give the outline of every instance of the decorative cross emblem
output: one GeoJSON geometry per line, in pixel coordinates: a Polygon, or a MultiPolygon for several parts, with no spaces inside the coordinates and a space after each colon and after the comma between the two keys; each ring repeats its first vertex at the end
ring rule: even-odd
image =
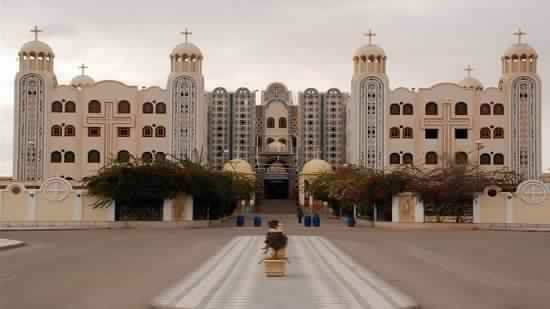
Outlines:
{"type": "Polygon", "coordinates": [[[372,44],[373,39],[376,35],[377,34],[371,31],[373,30],[369,29],[369,32],[364,34],[365,36],[369,37],[369,45],[373,45],[372,44]]]}
{"type": "Polygon", "coordinates": [[[468,65],[465,69],[466,73],[467,71],[467,76],[470,77],[471,77],[472,70],[473,71],[475,70],[470,66],[472,65],[468,65]]]}
{"type": "Polygon", "coordinates": [[[518,31],[513,33],[513,35],[517,36],[518,38],[518,44],[521,44],[522,36],[526,36],[527,34],[525,31],[524,33],[520,27],[518,30],[518,31]]]}
{"type": "Polygon", "coordinates": [[[77,68],[81,69],[81,75],[85,75],[85,70],[89,67],[84,64],[83,64],[77,68]]]}
{"type": "Polygon", "coordinates": [[[60,179],[51,179],[45,184],[44,191],[45,195],[48,200],[53,201],[60,201],[65,199],[69,192],[70,188],[64,180],[60,179]]]}
{"type": "Polygon", "coordinates": [[[44,32],[42,31],[44,30],[40,30],[36,24],[33,29],[30,30],[30,32],[34,33],[34,40],[37,41],[38,39],[38,33],[44,32]]]}
{"type": "Polygon", "coordinates": [[[135,119],[133,115],[126,116],[118,115],[114,115],[113,102],[105,102],[104,106],[105,110],[103,115],[93,116],[88,116],[86,119],[86,127],[93,127],[99,125],[104,128],[104,132],[102,134],[104,138],[105,152],[106,155],[112,155],[112,149],[116,142],[116,138],[114,138],[114,134],[117,127],[128,127],[132,128],[135,127],[135,119]]]}
{"type": "Polygon", "coordinates": [[[529,204],[534,205],[542,203],[546,198],[547,192],[546,188],[544,184],[538,181],[527,181],[523,183],[518,187],[518,191],[522,199],[522,200],[529,204]]]}
{"type": "Polygon", "coordinates": [[[182,33],[185,37],[185,43],[188,43],[188,38],[191,34],[192,36],[192,32],[189,32],[187,28],[186,28],[184,32],[181,32],[181,35],[182,33]]]}

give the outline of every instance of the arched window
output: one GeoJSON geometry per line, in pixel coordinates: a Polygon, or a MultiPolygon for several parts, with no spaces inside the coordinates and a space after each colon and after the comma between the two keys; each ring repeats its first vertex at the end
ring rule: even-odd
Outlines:
{"type": "Polygon", "coordinates": [[[493,138],[498,139],[503,139],[504,137],[504,129],[500,127],[498,127],[494,129],[493,134],[493,138]]]}
{"type": "Polygon", "coordinates": [[[153,137],[153,128],[150,126],[145,126],[144,128],[143,126],[142,132],[142,136],[145,137],[153,137]]]}
{"type": "Polygon", "coordinates": [[[468,113],[468,108],[466,103],[464,102],[459,102],[455,104],[455,115],[467,115],[468,113]]]}
{"type": "Polygon", "coordinates": [[[57,151],[55,151],[51,153],[51,163],[61,163],[62,161],[62,156],[61,152],[57,151]]]}
{"type": "Polygon", "coordinates": [[[70,101],[69,101],[65,103],[65,112],[70,113],[75,113],[76,111],[76,104],[74,102],[70,101]]]}
{"type": "Polygon", "coordinates": [[[403,106],[403,115],[413,115],[414,113],[414,109],[412,104],[411,104],[408,103],[403,106]]]}
{"type": "Polygon", "coordinates": [[[504,115],[504,108],[503,104],[498,103],[494,105],[493,110],[493,114],[496,115],[504,115]]]}
{"type": "Polygon", "coordinates": [[[165,127],[161,126],[159,126],[155,128],[155,136],[158,137],[165,137],[166,135],[166,131],[165,127]]]}
{"type": "Polygon", "coordinates": [[[427,152],[425,158],[425,164],[429,165],[433,165],[438,164],[438,157],[436,153],[434,152],[427,152]]]}
{"type": "Polygon", "coordinates": [[[392,153],[390,156],[390,164],[394,165],[398,165],[401,164],[401,160],[400,155],[396,153],[392,153]]]}
{"type": "Polygon", "coordinates": [[[428,102],[425,107],[425,114],[428,115],[438,115],[438,107],[436,103],[434,102],[428,102]]]}
{"type": "Polygon", "coordinates": [[[269,117],[267,120],[267,128],[275,128],[275,119],[273,117],[269,117]]]}
{"type": "Polygon", "coordinates": [[[165,114],[166,112],[166,104],[161,102],[160,102],[156,104],[155,108],[155,112],[158,114],[165,114]]]}
{"type": "Polygon", "coordinates": [[[158,161],[162,161],[166,160],[166,156],[164,152],[157,152],[155,155],[155,160],[158,161]]]}
{"type": "Polygon", "coordinates": [[[401,111],[400,109],[401,109],[399,105],[394,103],[390,105],[390,115],[400,115],[401,111]]]}
{"type": "Polygon", "coordinates": [[[400,138],[400,129],[397,127],[392,127],[390,130],[390,138],[400,138]]]}
{"type": "Polygon", "coordinates": [[[101,113],[101,104],[99,101],[93,100],[94,101],[90,101],[88,105],[88,113],[101,113]]]}
{"type": "Polygon", "coordinates": [[[61,102],[57,101],[54,101],[51,106],[53,114],[54,113],[61,113],[63,111],[63,107],[61,102]]]}
{"type": "Polygon", "coordinates": [[[489,154],[482,154],[480,157],[480,165],[490,165],[491,163],[491,158],[489,154]]]}
{"type": "Polygon", "coordinates": [[[497,165],[504,165],[504,155],[502,154],[495,154],[493,160],[494,164],[497,165]]]}
{"type": "Polygon", "coordinates": [[[76,130],[74,126],[70,125],[69,125],[64,128],[64,135],[67,136],[75,136],[76,134],[76,130]]]}
{"type": "Polygon", "coordinates": [[[281,139],[278,140],[279,142],[285,145],[287,145],[287,143],[286,139],[281,138],[281,139]]]}
{"type": "Polygon", "coordinates": [[[143,104],[142,109],[143,114],[152,114],[154,110],[153,104],[149,102],[147,102],[143,104]]]}
{"type": "Polygon", "coordinates": [[[141,158],[143,162],[147,163],[151,163],[153,160],[153,155],[149,152],[145,152],[143,153],[141,158]]]}
{"type": "Polygon", "coordinates": [[[118,152],[117,157],[117,161],[125,163],[129,162],[130,158],[130,156],[129,152],[125,150],[122,150],[118,152]]]}
{"type": "Polygon", "coordinates": [[[484,127],[480,129],[480,138],[483,139],[490,139],[491,137],[491,131],[488,127],[484,127]]]}
{"type": "Polygon", "coordinates": [[[90,150],[88,153],[88,163],[100,163],[100,152],[96,150],[90,150]]]}
{"type": "Polygon", "coordinates": [[[464,165],[468,163],[468,155],[464,152],[459,152],[455,153],[455,163],[457,164],[464,165]]]}
{"type": "Polygon", "coordinates": [[[51,136],[58,137],[58,136],[62,136],[62,127],[58,125],[54,125],[53,127],[52,125],[51,132],[51,136]]]}
{"type": "Polygon", "coordinates": [[[131,107],[129,102],[125,100],[118,102],[118,113],[122,113],[126,114],[130,113],[131,107]]]}
{"type": "Polygon", "coordinates": [[[412,165],[413,163],[413,155],[410,153],[405,153],[403,156],[403,164],[408,165],[412,165]]]}
{"type": "Polygon", "coordinates": [[[266,143],[268,144],[270,144],[275,141],[274,140],[273,138],[267,138],[266,143]]]}
{"type": "Polygon", "coordinates": [[[480,107],[480,115],[490,115],[491,113],[491,108],[489,104],[485,103],[482,103],[480,107]]]}
{"type": "Polygon", "coordinates": [[[413,137],[413,129],[410,127],[405,127],[403,130],[403,138],[410,139],[414,138],[413,137]]]}
{"type": "Polygon", "coordinates": [[[64,162],[67,163],[74,163],[75,161],[75,153],[71,151],[69,151],[64,153],[64,162]]]}
{"type": "Polygon", "coordinates": [[[285,117],[281,117],[280,119],[279,117],[279,128],[287,128],[287,119],[285,117]]]}

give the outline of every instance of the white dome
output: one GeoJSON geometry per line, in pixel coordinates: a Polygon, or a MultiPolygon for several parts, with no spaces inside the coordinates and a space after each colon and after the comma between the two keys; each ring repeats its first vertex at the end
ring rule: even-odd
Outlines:
{"type": "Polygon", "coordinates": [[[171,56],[172,55],[183,55],[183,54],[191,56],[192,55],[198,56],[202,57],[202,53],[200,49],[195,45],[191,43],[182,43],[178,45],[172,50],[171,56]]]}
{"type": "Polygon", "coordinates": [[[41,41],[36,40],[25,43],[20,50],[20,53],[24,53],[28,54],[33,52],[37,54],[41,53],[46,54],[54,55],[53,51],[48,44],[45,43],[41,41]]]}
{"type": "Polygon", "coordinates": [[[477,79],[473,77],[466,77],[465,79],[459,82],[459,86],[465,88],[473,89],[477,89],[479,90],[483,89],[483,84],[477,79]]]}
{"type": "Polygon", "coordinates": [[[236,160],[232,160],[225,162],[223,170],[226,172],[230,172],[240,174],[254,174],[254,172],[252,168],[249,163],[243,160],[235,159],[236,160]]]}
{"type": "Polygon", "coordinates": [[[278,141],[274,141],[267,145],[267,152],[274,153],[278,153],[287,152],[288,150],[286,145],[278,141]]]}
{"type": "Polygon", "coordinates": [[[74,77],[71,82],[71,86],[76,87],[84,87],[91,86],[95,84],[95,82],[90,76],[86,75],[79,75],[75,77],[74,77]]]}
{"type": "Polygon", "coordinates": [[[536,50],[532,47],[529,45],[525,43],[518,43],[513,45],[506,50],[504,55],[505,57],[520,56],[524,55],[529,56],[536,56],[537,54],[536,50]]]}
{"type": "Polygon", "coordinates": [[[313,175],[327,173],[332,173],[333,171],[332,166],[326,161],[318,159],[314,159],[309,161],[303,166],[302,173],[308,175],[313,175]]]}
{"type": "Polygon", "coordinates": [[[367,56],[365,57],[374,56],[380,56],[385,57],[386,55],[384,49],[376,45],[372,44],[368,44],[361,47],[355,52],[354,57],[358,57],[367,56]]]}

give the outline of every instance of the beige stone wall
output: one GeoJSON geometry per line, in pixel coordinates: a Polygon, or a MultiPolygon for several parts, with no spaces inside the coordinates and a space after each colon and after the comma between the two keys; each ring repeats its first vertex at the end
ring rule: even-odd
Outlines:
{"type": "Polygon", "coordinates": [[[26,220],[28,211],[28,203],[30,198],[29,193],[23,190],[16,194],[10,191],[8,186],[8,190],[4,190],[0,191],[0,221],[22,221],[26,220]]]}
{"type": "Polygon", "coordinates": [[[399,216],[400,222],[405,223],[410,223],[415,222],[415,216],[416,198],[415,194],[411,193],[403,193],[399,195],[399,216]]]}
{"type": "Polygon", "coordinates": [[[95,207],[96,199],[83,193],[82,198],[82,221],[114,221],[114,210],[112,206],[108,207],[95,207]]]}
{"type": "Polygon", "coordinates": [[[37,193],[36,196],[37,203],[36,212],[36,221],[73,221],[73,217],[75,210],[75,206],[76,194],[72,192],[63,200],[58,201],[56,200],[48,200],[43,194],[37,193]]]}
{"type": "Polygon", "coordinates": [[[493,197],[489,196],[485,193],[480,196],[480,223],[506,223],[506,206],[507,194],[502,192],[493,197]]]}

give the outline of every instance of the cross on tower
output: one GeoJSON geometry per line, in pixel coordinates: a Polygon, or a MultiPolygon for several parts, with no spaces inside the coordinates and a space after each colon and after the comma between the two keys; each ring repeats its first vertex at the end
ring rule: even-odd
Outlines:
{"type": "Polygon", "coordinates": [[[81,75],[85,75],[85,69],[86,69],[89,67],[84,64],[83,64],[77,68],[81,69],[81,75]]]}
{"type": "Polygon", "coordinates": [[[182,33],[185,37],[185,43],[188,43],[188,38],[191,34],[192,36],[192,32],[189,32],[187,28],[186,28],[184,32],[181,32],[181,35],[182,33]]]}
{"type": "Polygon", "coordinates": [[[468,65],[465,69],[466,73],[467,71],[467,76],[470,77],[471,77],[472,70],[473,71],[475,70],[470,66],[472,65],[468,65]]]}
{"type": "Polygon", "coordinates": [[[369,32],[364,34],[365,36],[369,37],[369,45],[371,45],[374,37],[376,36],[376,33],[372,32],[371,28],[370,30],[369,28],[369,32]]]}
{"type": "Polygon", "coordinates": [[[33,29],[30,30],[30,32],[34,33],[34,40],[37,41],[38,39],[38,33],[43,32],[43,30],[40,30],[36,24],[33,29]]]}
{"type": "Polygon", "coordinates": [[[517,36],[518,38],[518,44],[521,44],[522,36],[526,36],[527,34],[527,33],[522,31],[520,27],[518,30],[518,31],[513,33],[513,35],[517,36]]]}

